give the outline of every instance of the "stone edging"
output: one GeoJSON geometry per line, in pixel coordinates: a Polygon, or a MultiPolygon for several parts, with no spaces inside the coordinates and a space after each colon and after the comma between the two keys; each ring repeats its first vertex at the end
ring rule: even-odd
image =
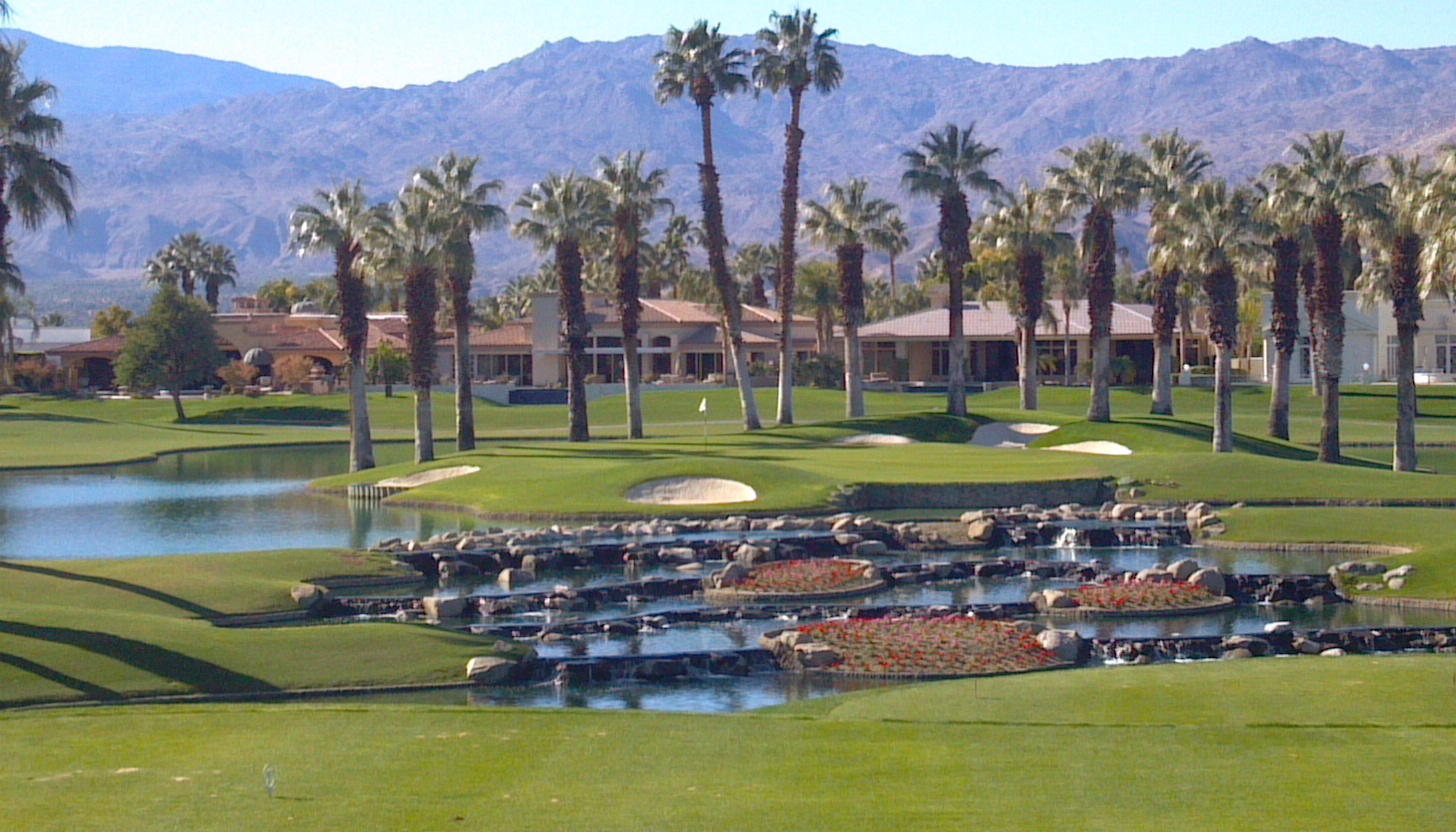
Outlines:
{"type": "Polygon", "coordinates": [[[1215,601],[1195,607],[1189,607],[1168,609],[1122,610],[1083,607],[1061,608],[1053,608],[1040,613],[1052,618],[1079,619],[1138,618],[1172,616],[1183,616],[1222,611],[1238,604],[1233,598],[1223,596],[1215,601]]]}
{"type": "Polygon", "coordinates": [[[1277,542],[1247,542],[1223,539],[1208,539],[1200,542],[1203,547],[1222,549],[1245,549],[1255,551],[1280,552],[1327,552],[1341,554],[1357,554],[1387,556],[1400,556],[1413,554],[1414,550],[1408,547],[1346,542],[1329,543],[1277,542]]]}
{"type": "Polygon", "coordinates": [[[711,603],[771,603],[827,600],[880,591],[885,588],[886,582],[881,578],[854,586],[818,592],[798,593],[780,593],[756,592],[725,588],[710,588],[703,591],[704,601],[711,603]]]}
{"type": "Polygon", "coordinates": [[[1346,595],[1347,600],[1358,605],[1456,612],[1456,600],[1443,600],[1414,598],[1355,595],[1351,596],[1346,595]]]}

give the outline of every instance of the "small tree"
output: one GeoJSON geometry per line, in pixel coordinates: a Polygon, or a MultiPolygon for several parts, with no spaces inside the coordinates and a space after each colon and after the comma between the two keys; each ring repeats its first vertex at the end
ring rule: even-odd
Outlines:
{"type": "Polygon", "coordinates": [[[117,305],[113,305],[98,311],[91,325],[91,335],[95,340],[125,333],[134,324],[135,316],[130,310],[117,305]]]}
{"type": "Polygon", "coordinates": [[[127,332],[126,342],[116,363],[117,378],[123,385],[143,387],[166,387],[170,392],[178,421],[187,421],[180,399],[182,387],[210,382],[223,362],[210,309],[204,302],[191,298],[185,298],[177,287],[164,284],[159,289],[147,313],[127,332]]]}
{"type": "Polygon", "coordinates": [[[240,360],[233,360],[218,370],[217,374],[222,381],[229,393],[239,394],[259,376],[258,368],[240,360]]]}
{"type": "Polygon", "coordinates": [[[275,384],[281,384],[295,390],[305,385],[310,381],[315,362],[306,356],[298,355],[289,355],[279,359],[273,367],[273,376],[275,384]]]}
{"type": "Polygon", "coordinates": [[[409,368],[408,359],[405,353],[386,342],[380,344],[377,351],[368,361],[368,376],[371,383],[386,385],[386,397],[392,396],[392,385],[400,383],[406,380],[409,368]]]}

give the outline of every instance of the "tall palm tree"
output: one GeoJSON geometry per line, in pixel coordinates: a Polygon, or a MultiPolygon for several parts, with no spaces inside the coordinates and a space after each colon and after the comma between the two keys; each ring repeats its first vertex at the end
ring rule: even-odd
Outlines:
{"type": "Polygon", "coordinates": [[[1245,190],[1231,190],[1222,179],[1214,179],[1186,186],[1178,191],[1163,218],[1163,245],[1177,251],[1182,265],[1193,276],[1199,277],[1209,305],[1208,333],[1216,352],[1215,387],[1215,414],[1212,448],[1217,454],[1233,451],[1232,402],[1232,356],[1237,344],[1239,287],[1235,264],[1249,255],[1253,238],[1251,221],[1253,195],[1245,190]]]}
{"type": "Polygon", "coordinates": [[[440,158],[433,169],[421,169],[415,174],[413,187],[418,188],[443,227],[444,278],[451,302],[450,311],[453,321],[455,348],[455,378],[457,449],[462,451],[475,449],[475,430],[469,344],[470,325],[473,309],[469,296],[475,274],[475,254],[473,238],[482,232],[506,227],[508,220],[505,210],[492,201],[503,187],[501,180],[475,181],[479,157],[460,157],[451,152],[440,158]]]}
{"type": "Polygon", "coordinates": [[[800,265],[799,284],[802,291],[797,293],[795,299],[795,313],[813,318],[815,322],[816,341],[815,350],[818,355],[828,355],[832,346],[835,314],[840,305],[837,270],[825,262],[811,262],[800,265]]]}
{"type": "Polygon", "coordinates": [[[532,242],[540,254],[554,253],[568,356],[567,365],[569,440],[575,442],[589,441],[589,432],[585,380],[587,374],[586,351],[590,330],[582,287],[582,247],[584,241],[604,230],[608,221],[601,187],[595,182],[572,173],[564,174],[551,173],[527,190],[516,202],[516,207],[528,212],[527,216],[517,220],[512,228],[511,235],[532,242]]]}
{"type": "Polygon", "coordinates": [[[624,376],[628,413],[629,438],[640,439],[643,435],[643,420],[641,406],[641,369],[638,353],[640,311],[640,250],[646,227],[660,211],[674,209],[671,200],[658,196],[667,183],[667,172],[661,169],[643,170],[644,152],[623,152],[615,158],[599,157],[597,161],[606,210],[610,212],[613,231],[612,258],[616,276],[616,298],[623,336],[624,376]]]}
{"type": "Polygon", "coordinates": [[[1116,269],[1115,213],[1131,213],[1140,204],[1144,175],[1140,159],[1109,138],[1096,137],[1077,149],[1063,148],[1058,151],[1066,160],[1066,166],[1052,166],[1047,169],[1049,194],[1068,212],[1083,212],[1082,235],[1079,243],[1088,309],[1092,353],[1091,392],[1087,419],[1092,422],[1111,421],[1110,397],[1111,322],[1116,269]]]}
{"type": "Polygon", "coordinates": [[[1300,272],[1304,261],[1304,239],[1308,233],[1297,214],[1287,210],[1287,195],[1284,190],[1289,172],[1287,166],[1276,164],[1266,169],[1263,180],[1258,186],[1262,196],[1255,208],[1256,227],[1266,242],[1271,307],[1269,311],[1269,330],[1273,341],[1274,355],[1265,357],[1271,364],[1270,376],[1271,388],[1268,433],[1271,437],[1289,440],[1290,383],[1292,358],[1299,341],[1300,272]]]}
{"type": "Polygon", "coordinates": [[[366,367],[368,292],[360,266],[366,243],[387,217],[385,206],[368,204],[359,181],[315,192],[315,203],[302,205],[295,209],[290,219],[291,246],[301,253],[332,254],[334,261],[334,278],[340,310],[339,327],[349,358],[350,412],[350,471],[355,472],[375,467],[365,385],[366,367]]]}
{"type": "Polygon", "coordinates": [[[978,236],[987,243],[1012,254],[1016,278],[1013,307],[1019,333],[1019,371],[1020,403],[1022,410],[1036,410],[1038,406],[1038,381],[1039,358],[1037,351],[1036,329],[1045,305],[1045,261],[1050,257],[1069,252],[1072,246],[1071,236],[1056,229],[1065,220],[1059,206],[1044,193],[1023,183],[1018,193],[1003,195],[993,202],[994,209],[987,217],[978,236]]]}
{"type": "MultiPolygon", "coordinates": [[[[26,78],[20,65],[25,46],[19,44],[0,47],[0,272],[19,280],[20,272],[11,255],[9,229],[12,219],[18,218],[25,229],[38,229],[49,216],[58,216],[68,227],[74,223],[75,213],[72,198],[76,188],[71,168],[48,153],[62,138],[64,126],[60,119],[45,112],[56,88],[44,80],[26,78]]],[[[0,6],[0,18],[8,13],[8,6],[0,6]]]]}
{"type": "Polygon", "coordinates": [[[664,281],[675,288],[675,284],[690,264],[690,251],[693,245],[694,231],[692,222],[685,215],[675,214],[668,219],[663,229],[660,240],[654,247],[660,274],[655,275],[655,282],[649,282],[646,293],[647,297],[661,299],[664,281]]]}
{"type": "Polygon", "coordinates": [[[776,288],[780,313],[779,354],[779,379],[777,420],[780,425],[792,424],[793,346],[792,315],[796,261],[796,241],[801,153],[804,134],[800,126],[802,95],[811,87],[826,96],[841,84],[843,75],[836,48],[830,39],[837,33],[835,29],[816,31],[817,17],[811,9],[796,10],[790,14],[771,14],[769,27],[761,29],[756,36],[755,63],[752,73],[756,87],[776,93],[787,91],[790,98],[790,119],[785,129],[785,152],[784,177],[781,195],[781,233],[779,245],[779,284],[776,288]]]}
{"type": "Polygon", "coordinates": [[[1345,288],[1343,256],[1347,223],[1353,225],[1372,214],[1380,195],[1380,189],[1365,180],[1374,156],[1352,156],[1345,151],[1343,131],[1308,134],[1289,148],[1297,161],[1290,166],[1286,192],[1289,207],[1309,228],[1315,257],[1313,294],[1315,314],[1310,322],[1318,343],[1316,370],[1320,378],[1321,430],[1318,460],[1337,464],[1341,457],[1339,413],[1339,393],[1344,337],[1343,293],[1345,288]]]}
{"type": "Polygon", "coordinates": [[[831,183],[825,186],[826,204],[810,200],[805,202],[804,230],[815,244],[834,251],[837,263],[845,344],[846,416],[857,418],[865,415],[862,364],[858,330],[864,319],[864,290],[863,267],[866,244],[895,211],[895,206],[886,200],[867,197],[868,181],[863,179],[852,179],[844,185],[831,183]]]}
{"type": "MultiPolygon", "coordinates": [[[[1145,164],[1146,194],[1150,207],[1148,242],[1153,251],[1166,244],[1165,227],[1166,217],[1179,190],[1198,181],[1213,162],[1198,142],[1185,139],[1176,129],[1156,136],[1143,136],[1143,143],[1147,153],[1145,164]]],[[[1149,258],[1152,272],[1153,322],[1155,349],[1153,391],[1151,412],[1156,415],[1173,415],[1172,383],[1173,339],[1178,317],[1178,289],[1182,275],[1176,263],[1154,257],[1149,258]]]]}
{"type": "Polygon", "coordinates": [[[747,356],[743,348],[741,309],[736,285],[727,266],[726,253],[728,245],[724,228],[718,174],[714,163],[712,139],[712,102],[719,94],[727,96],[745,89],[749,83],[742,71],[747,57],[743,50],[726,48],[727,39],[716,26],[709,28],[707,22],[701,20],[686,31],[671,27],[666,36],[666,48],[656,55],[656,97],[660,105],[687,95],[699,109],[704,159],[699,168],[703,218],[710,270],[722,304],[723,326],[733,359],[745,429],[757,431],[761,427],[748,370],[747,356]]]}
{"type": "Polygon", "coordinates": [[[908,224],[897,212],[887,219],[882,230],[874,236],[870,243],[871,248],[886,255],[889,261],[889,279],[888,283],[890,304],[894,305],[897,299],[897,277],[896,266],[897,258],[906,252],[910,245],[908,224]]]}
{"type": "Polygon", "coordinates": [[[212,243],[204,247],[199,265],[198,276],[203,286],[205,299],[209,307],[215,314],[218,310],[220,290],[224,286],[235,286],[239,274],[235,254],[223,243],[212,243]]]}
{"type": "Polygon", "coordinates": [[[935,198],[939,204],[938,240],[950,286],[948,309],[949,328],[948,413],[955,416],[966,416],[965,388],[964,287],[965,270],[970,261],[970,215],[966,190],[978,191],[994,195],[1002,190],[1001,183],[985,171],[985,164],[1001,150],[976,140],[973,123],[963,128],[948,123],[942,130],[929,132],[916,148],[901,154],[905,167],[901,181],[910,194],[935,198]]]}
{"type": "Polygon", "coordinates": [[[732,270],[738,279],[745,282],[748,288],[748,304],[764,308],[767,304],[766,288],[771,281],[776,287],[779,285],[778,274],[780,259],[777,246],[760,243],[751,243],[740,247],[733,257],[732,270]]]}
{"type": "MultiPolygon", "coordinates": [[[[1450,274],[1449,248],[1438,238],[1450,236],[1453,189],[1449,178],[1422,167],[1420,157],[1387,156],[1385,160],[1386,174],[1381,208],[1367,224],[1377,245],[1378,256],[1362,276],[1358,287],[1367,301],[1390,301],[1397,329],[1397,412],[1393,466],[1396,471],[1415,471],[1417,463],[1416,436],[1415,338],[1424,317],[1422,297],[1434,287],[1438,292],[1446,288],[1445,275],[1450,274]]],[[[1456,148],[1446,148],[1449,163],[1456,163],[1456,148]]],[[[1456,164],[1446,170],[1456,171],[1456,164]]]]}
{"type": "Polygon", "coordinates": [[[177,235],[150,258],[143,268],[146,282],[153,285],[169,285],[177,287],[187,297],[195,297],[197,283],[200,278],[208,244],[198,232],[184,232],[177,235]]]}
{"type": "Polygon", "coordinates": [[[403,190],[392,205],[388,221],[373,228],[366,246],[368,267],[373,272],[391,272],[400,276],[403,285],[410,380],[415,399],[415,463],[422,463],[434,460],[432,391],[436,362],[439,275],[445,266],[444,239],[450,229],[442,215],[436,213],[425,189],[411,185],[403,190]]]}

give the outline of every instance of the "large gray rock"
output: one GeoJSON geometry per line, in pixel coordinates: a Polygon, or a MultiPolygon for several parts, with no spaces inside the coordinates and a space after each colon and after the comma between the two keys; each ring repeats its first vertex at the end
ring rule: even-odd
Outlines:
{"type": "Polygon", "coordinates": [[[1210,567],[1197,570],[1189,576],[1188,583],[1203,587],[1215,596],[1223,596],[1226,590],[1225,576],[1220,570],[1214,567],[1210,567]]]}
{"type": "Polygon", "coordinates": [[[307,609],[312,609],[327,601],[330,595],[327,588],[314,584],[301,584],[293,587],[290,593],[293,601],[300,607],[307,609]]]}
{"type": "Polygon", "coordinates": [[[436,621],[449,618],[458,618],[464,615],[466,608],[466,599],[459,597],[426,596],[420,600],[426,617],[436,621]]]}
{"type": "Polygon", "coordinates": [[[1060,661],[1075,663],[1079,660],[1084,640],[1073,630],[1049,629],[1037,634],[1036,639],[1043,648],[1054,655],[1060,661]]]}
{"type": "Polygon", "coordinates": [[[1035,607],[1041,611],[1057,609],[1070,609],[1076,607],[1076,600],[1068,593],[1061,590],[1052,590],[1048,589],[1033,595],[1032,600],[1035,607]]]}
{"type": "Polygon", "coordinates": [[[1175,561],[1168,566],[1167,571],[1178,581],[1188,581],[1191,576],[1200,568],[1197,562],[1190,558],[1183,558],[1175,561]]]}
{"type": "Polygon", "coordinates": [[[974,543],[987,544],[991,542],[995,534],[997,526],[995,519],[991,517],[982,517],[967,524],[967,537],[970,542],[974,543]]]}
{"type": "Polygon", "coordinates": [[[793,646],[794,653],[801,666],[807,669],[832,666],[840,662],[842,658],[838,652],[828,645],[810,642],[797,644],[793,646]]]}
{"type": "Polygon", "coordinates": [[[715,586],[719,588],[730,588],[744,581],[750,574],[750,570],[743,564],[737,561],[728,564],[724,569],[714,574],[713,579],[715,586]]]}
{"type": "Polygon", "coordinates": [[[862,558],[877,557],[881,557],[888,554],[888,548],[886,544],[877,540],[864,540],[854,544],[851,548],[853,556],[862,558]]]}
{"type": "Polygon", "coordinates": [[[514,661],[497,656],[483,656],[470,659],[466,669],[467,678],[475,684],[488,685],[496,685],[508,683],[514,676],[518,663],[514,661]]]}
{"type": "Polygon", "coordinates": [[[1413,566],[1406,564],[1385,572],[1383,577],[1387,582],[1397,578],[1406,578],[1415,571],[1413,566]]]}

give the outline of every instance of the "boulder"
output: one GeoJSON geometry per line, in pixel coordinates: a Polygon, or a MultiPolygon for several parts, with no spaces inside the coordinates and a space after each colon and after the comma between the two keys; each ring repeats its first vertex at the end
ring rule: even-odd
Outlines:
{"type": "Polygon", "coordinates": [[[877,557],[881,557],[888,554],[888,548],[886,544],[877,540],[864,540],[854,544],[851,548],[853,556],[862,558],[877,557]]]}
{"type": "Polygon", "coordinates": [[[1121,502],[1114,505],[1113,509],[1108,515],[1111,520],[1116,521],[1129,520],[1141,508],[1140,504],[1128,502],[1121,502]]]}
{"type": "Polygon", "coordinates": [[[995,534],[997,526],[994,518],[986,517],[977,519],[967,525],[967,537],[970,542],[984,544],[990,544],[995,534]]]}
{"type": "Polygon", "coordinates": [[[1325,657],[1338,657],[1346,655],[1346,651],[1337,647],[1326,649],[1321,651],[1318,655],[1325,657]]]}
{"type": "Polygon", "coordinates": [[[295,604],[305,609],[312,609],[326,602],[330,596],[329,589],[315,584],[301,584],[293,587],[290,594],[295,604]]]}
{"type": "Polygon", "coordinates": [[[470,659],[467,665],[466,671],[467,677],[472,683],[484,685],[498,685],[508,683],[514,676],[519,663],[497,656],[483,656],[470,659]]]}
{"type": "Polygon", "coordinates": [[[1378,575],[1383,576],[1387,570],[1382,564],[1371,562],[1346,561],[1338,565],[1338,571],[1354,575],[1365,576],[1374,576],[1378,575]]]}
{"type": "Polygon", "coordinates": [[[1065,609],[1075,608],[1077,601],[1068,593],[1061,590],[1052,590],[1048,589],[1034,595],[1032,599],[1033,603],[1038,610],[1065,609]]]}
{"type": "Polygon", "coordinates": [[[679,572],[696,572],[701,571],[705,568],[703,564],[699,562],[692,562],[676,565],[675,570],[679,572]]]}
{"type": "Polygon", "coordinates": [[[1385,572],[1383,577],[1387,582],[1397,578],[1406,578],[1414,571],[1414,567],[1407,564],[1385,572]]]}
{"type": "Polygon", "coordinates": [[[714,583],[719,588],[726,588],[734,586],[746,579],[751,571],[741,563],[736,561],[729,564],[722,570],[714,574],[714,583]]]}
{"type": "Polygon", "coordinates": [[[854,528],[854,521],[853,517],[842,517],[832,522],[831,531],[835,533],[840,533],[847,532],[854,528]]]}
{"type": "Polygon", "coordinates": [[[1253,654],[1248,648],[1236,648],[1224,651],[1220,656],[1220,660],[1236,660],[1253,658],[1253,654]]]}
{"type": "Polygon", "coordinates": [[[969,525],[994,515],[990,512],[978,510],[964,512],[960,517],[960,522],[965,525],[969,525]]]}
{"type": "Polygon", "coordinates": [[[864,539],[861,535],[849,532],[840,532],[833,535],[837,545],[847,548],[851,547],[856,543],[864,539]]]}
{"type": "Polygon", "coordinates": [[[793,649],[795,656],[802,667],[808,669],[831,666],[839,663],[842,659],[840,654],[828,645],[813,642],[796,644],[793,649]]]}
{"type": "Polygon", "coordinates": [[[1037,641],[1043,648],[1054,655],[1059,661],[1075,663],[1079,660],[1083,646],[1083,640],[1075,631],[1059,629],[1047,629],[1036,634],[1037,641]]]}
{"type": "Polygon", "coordinates": [[[1264,624],[1264,632],[1267,634],[1280,634],[1292,632],[1292,624],[1288,621],[1275,621],[1264,624]]]}
{"type": "Polygon", "coordinates": [[[1221,648],[1226,651],[1233,650],[1247,650],[1252,656],[1267,656],[1275,653],[1270,643],[1261,638],[1239,635],[1235,635],[1224,638],[1221,644],[1221,648]]]}
{"type": "Polygon", "coordinates": [[[1402,577],[1397,577],[1388,579],[1387,586],[1392,590],[1400,590],[1404,588],[1406,584],[1406,578],[1402,577]]]}
{"type": "Polygon", "coordinates": [[[462,597],[427,596],[421,599],[421,604],[427,618],[436,621],[448,618],[458,618],[464,615],[466,608],[466,599],[462,597]]]}
{"type": "Polygon", "coordinates": [[[497,576],[497,583],[501,588],[509,590],[521,584],[531,582],[535,580],[535,573],[520,569],[503,569],[497,576]]]}
{"type": "Polygon", "coordinates": [[[1188,581],[1193,574],[1198,571],[1199,567],[1198,563],[1194,560],[1190,558],[1184,558],[1173,562],[1166,568],[1176,581],[1188,581]]]}
{"type": "Polygon", "coordinates": [[[1168,572],[1160,568],[1153,567],[1141,570],[1137,573],[1136,578],[1139,581],[1151,583],[1168,583],[1172,581],[1174,577],[1168,572]]]}
{"type": "Polygon", "coordinates": [[[691,547],[664,547],[660,548],[657,554],[659,560],[666,562],[689,563],[697,561],[698,557],[696,550],[691,547]]]}
{"type": "Polygon", "coordinates": [[[1188,583],[1206,588],[1213,596],[1223,596],[1226,590],[1225,576],[1217,567],[1200,568],[1189,576],[1188,583]]]}
{"type": "Polygon", "coordinates": [[[1324,648],[1322,644],[1313,640],[1303,637],[1296,637],[1292,643],[1293,648],[1302,655],[1317,655],[1322,652],[1324,648]]]}
{"type": "Polygon", "coordinates": [[[738,546],[733,555],[733,561],[744,566],[752,566],[769,561],[768,552],[765,548],[748,543],[743,543],[738,546]]]}

